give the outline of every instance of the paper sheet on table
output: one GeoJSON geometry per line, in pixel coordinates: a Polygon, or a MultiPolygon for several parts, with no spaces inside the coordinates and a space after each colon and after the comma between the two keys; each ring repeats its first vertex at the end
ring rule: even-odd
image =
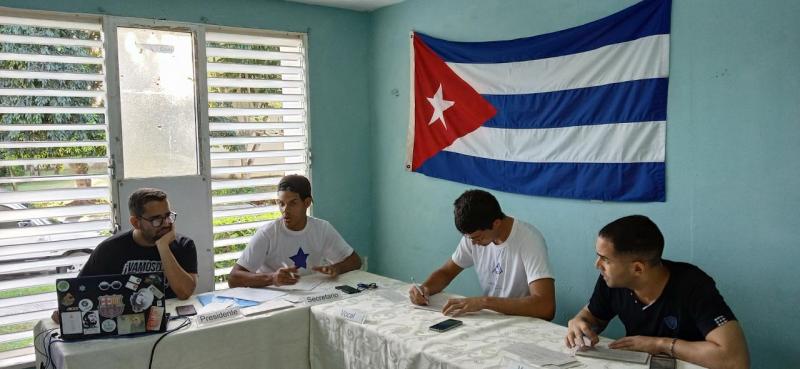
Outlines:
{"type": "Polygon", "coordinates": [[[271,290],[269,289],[257,288],[238,287],[214,292],[216,296],[235,298],[259,302],[259,303],[272,300],[284,296],[286,292],[271,290]]]}
{"type": "Polygon", "coordinates": [[[250,316],[283,309],[290,308],[296,306],[292,303],[281,299],[276,300],[268,301],[258,305],[241,309],[242,313],[246,316],[250,316]]]}
{"type": "Polygon", "coordinates": [[[510,345],[503,349],[505,351],[518,356],[526,361],[538,366],[559,366],[561,367],[567,366],[578,361],[573,357],[564,353],[547,349],[537,345],[528,343],[516,343],[510,345]]]}
{"type": "Polygon", "coordinates": [[[594,358],[643,364],[647,363],[650,355],[648,353],[642,352],[623,350],[618,350],[595,346],[584,350],[580,350],[576,352],[577,356],[591,357],[594,358]]]}
{"type": "Polygon", "coordinates": [[[197,314],[203,314],[220,310],[222,310],[234,305],[233,300],[222,301],[220,300],[216,300],[209,303],[198,309],[197,314]]]}
{"type": "Polygon", "coordinates": [[[428,297],[428,305],[418,305],[412,304],[412,307],[419,309],[440,312],[442,312],[444,307],[448,301],[452,296],[441,293],[434,295],[428,297]]]}
{"type": "Polygon", "coordinates": [[[408,295],[405,295],[396,290],[392,289],[379,289],[374,292],[375,295],[387,300],[393,303],[403,303],[409,301],[408,295]]]}
{"type": "Polygon", "coordinates": [[[292,285],[280,286],[269,286],[270,289],[286,291],[308,291],[313,290],[322,284],[328,285],[332,283],[333,281],[330,276],[322,273],[315,273],[307,275],[302,275],[296,284],[292,285]]]}
{"type": "Polygon", "coordinates": [[[259,302],[249,300],[230,297],[226,297],[215,295],[216,294],[213,292],[202,294],[197,296],[198,301],[204,306],[216,302],[230,303],[234,303],[241,307],[245,307],[254,306],[259,304],[259,302]]]}

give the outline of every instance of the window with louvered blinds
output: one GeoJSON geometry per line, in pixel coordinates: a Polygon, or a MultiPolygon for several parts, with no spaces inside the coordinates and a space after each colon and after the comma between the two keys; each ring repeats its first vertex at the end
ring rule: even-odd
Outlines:
{"type": "MultiPolygon", "coordinates": [[[[38,18],[0,16],[0,367],[33,363],[32,328],[37,320],[49,317],[56,308],[54,281],[58,278],[75,276],[97,244],[113,233],[110,163],[108,133],[105,63],[106,59],[101,18],[48,14],[38,18]]],[[[215,276],[217,287],[226,287],[226,276],[257,228],[280,215],[275,202],[277,180],[288,173],[309,174],[306,53],[304,35],[200,26],[206,41],[210,159],[213,218],[215,276]]]]}
{"type": "Polygon", "coordinates": [[[303,40],[299,35],[273,36],[212,32],[206,32],[206,42],[211,160],[215,277],[217,288],[227,288],[226,279],[231,269],[257,228],[280,215],[275,203],[277,182],[284,174],[306,174],[308,166],[305,54],[303,40]]]}
{"type": "Polygon", "coordinates": [[[97,244],[112,233],[109,181],[103,36],[99,17],[96,21],[55,20],[0,16],[0,366],[33,361],[31,328],[37,320],[48,317],[56,307],[54,282],[56,278],[74,276],[97,244]]]}

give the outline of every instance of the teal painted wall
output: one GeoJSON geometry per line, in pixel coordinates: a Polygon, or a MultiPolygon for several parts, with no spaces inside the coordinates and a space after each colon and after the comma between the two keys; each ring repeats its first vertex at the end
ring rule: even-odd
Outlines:
{"type": "MultiPolygon", "coordinates": [[[[755,368],[788,368],[799,364],[800,292],[797,263],[800,258],[800,143],[800,3],[792,0],[759,2],[736,0],[674,1],[673,7],[667,149],[667,203],[604,203],[525,196],[494,192],[506,212],[538,226],[546,238],[556,277],[558,323],[564,324],[587,301],[598,273],[593,269],[595,236],[599,228],[615,218],[634,213],[647,214],[660,226],[667,240],[665,258],[693,262],[715,278],[719,289],[744,326],[755,368]]],[[[374,221],[372,270],[398,279],[423,279],[450,256],[459,238],[452,221],[452,202],[467,186],[406,172],[403,167],[409,107],[409,32],[413,29],[446,39],[466,41],[507,39],[552,32],[601,18],[636,2],[632,0],[412,0],[372,13],[372,74],[370,81],[372,98],[374,221]]],[[[471,269],[462,274],[450,290],[465,294],[478,294],[477,280],[471,269]]],[[[619,324],[609,331],[611,337],[621,335],[619,324]]]]}
{"type": "Polygon", "coordinates": [[[279,1],[257,0],[196,1],[186,0],[152,1],[139,0],[119,1],[86,0],[68,1],[28,0],[0,0],[0,6],[29,9],[98,14],[212,24],[228,26],[308,33],[311,129],[310,134],[313,159],[312,177],[315,200],[314,214],[331,222],[351,245],[362,255],[369,255],[371,238],[371,218],[364,213],[371,205],[370,177],[366,173],[371,166],[370,156],[363,154],[370,151],[370,127],[368,120],[368,76],[364,71],[368,69],[368,40],[369,14],[279,1]]]}
{"type": "MultiPolygon", "coordinates": [[[[653,217],[666,235],[665,257],[695,263],[716,278],[719,288],[743,324],[756,368],[782,368],[799,362],[800,290],[795,260],[800,260],[800,193],[795,190],[800,184],[800,62],[800,3],[789,0],[754,2],[739,0],[674,0],[667,152],[667,203],[646,204],[601,203],[534,197],[495,192],[507,213],[537,225],[547,238],[557,281],[557,323],[565,323],[587,300],[597,274],[593,267],[595,234],[601,226],[620,216],[638,212],[653,217]]],[[[554,31],[591,21],[631,5],[634,0],[412,0],[368,14],[268,0],[188,1],[0,0],[0,6],[34,9],[116,15],[309,33],[313,170],[316,202],[315,215],[331,220],[350,243],[363,255],[370,255],[370,270],[401,279],[423,278],[451,255],[459,236],[452,224],[451,202],[468,186],[405,172],[403,168],[409,99],[409,31],[415,29],[446,39],[471,41],[515,38],[554,31]]],[[[473,270],[467,270],[450,289],[463,294],[479,294],[473,270]]],[[[622,333],[618,324],[608,332],[611,337],[622,333]]]]}

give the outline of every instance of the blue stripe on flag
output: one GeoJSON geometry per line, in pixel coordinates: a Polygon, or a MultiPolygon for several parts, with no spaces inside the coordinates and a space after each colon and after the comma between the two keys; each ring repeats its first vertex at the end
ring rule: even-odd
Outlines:
{"type": "Polygon", "coordinates": [[[534,94],[512,95],[483,95],[497,110],[497,114],[483,125],[486,127],[497,128],[553,128],[585,125],[653,121],[666,121],[667,111],[668,77],[625,82],[595,87],[534,94]]]}
{"type": "Polygon", "coordinates": [[[665,201],[665,164],[661,162],[633,163],[529,163],[502,161],[470,156],[446,151],[442,151],[425,162],[417,171],[430,176],[502,191],[532,195],[595,200],[620,201],[665,201]]]}
{"type": "Polygon", "coordinates": [[[670,22],[671,0],[644,0],[637,4],[604,18],[576,27],[552,33],[512,40],[481,42],[456,42],[443,40],[417,33],[432,50],[447,62],[462,63],[502,63],[554,57],[589,51],[608,45],[629,41],[648,36],[670,33],[670,22]]]}

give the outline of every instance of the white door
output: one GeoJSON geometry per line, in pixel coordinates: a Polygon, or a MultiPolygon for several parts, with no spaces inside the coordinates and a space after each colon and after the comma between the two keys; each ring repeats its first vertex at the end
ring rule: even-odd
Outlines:
{"type": "Polygon", "coordinates": [[[209,156],[206,94],[205,73],[205,57],[202,32],[191,26],[158,21],[147,21],[108,17],[105,26],[105,43],[108,57],[106,75],[110,95],[118,95],[108,107],[110,142],[113,169],[112,190],[115,205],[115,218],[121,230],[131,229],[127,200],[130,194],[138,188],[151,187],[160,188],[166,192],[173,211],[179,214],[176,223],[176,230],[194,240],[197,248],[199,282],[196,293],[213,290],[213,240],[208,158],[209,156]]]}

